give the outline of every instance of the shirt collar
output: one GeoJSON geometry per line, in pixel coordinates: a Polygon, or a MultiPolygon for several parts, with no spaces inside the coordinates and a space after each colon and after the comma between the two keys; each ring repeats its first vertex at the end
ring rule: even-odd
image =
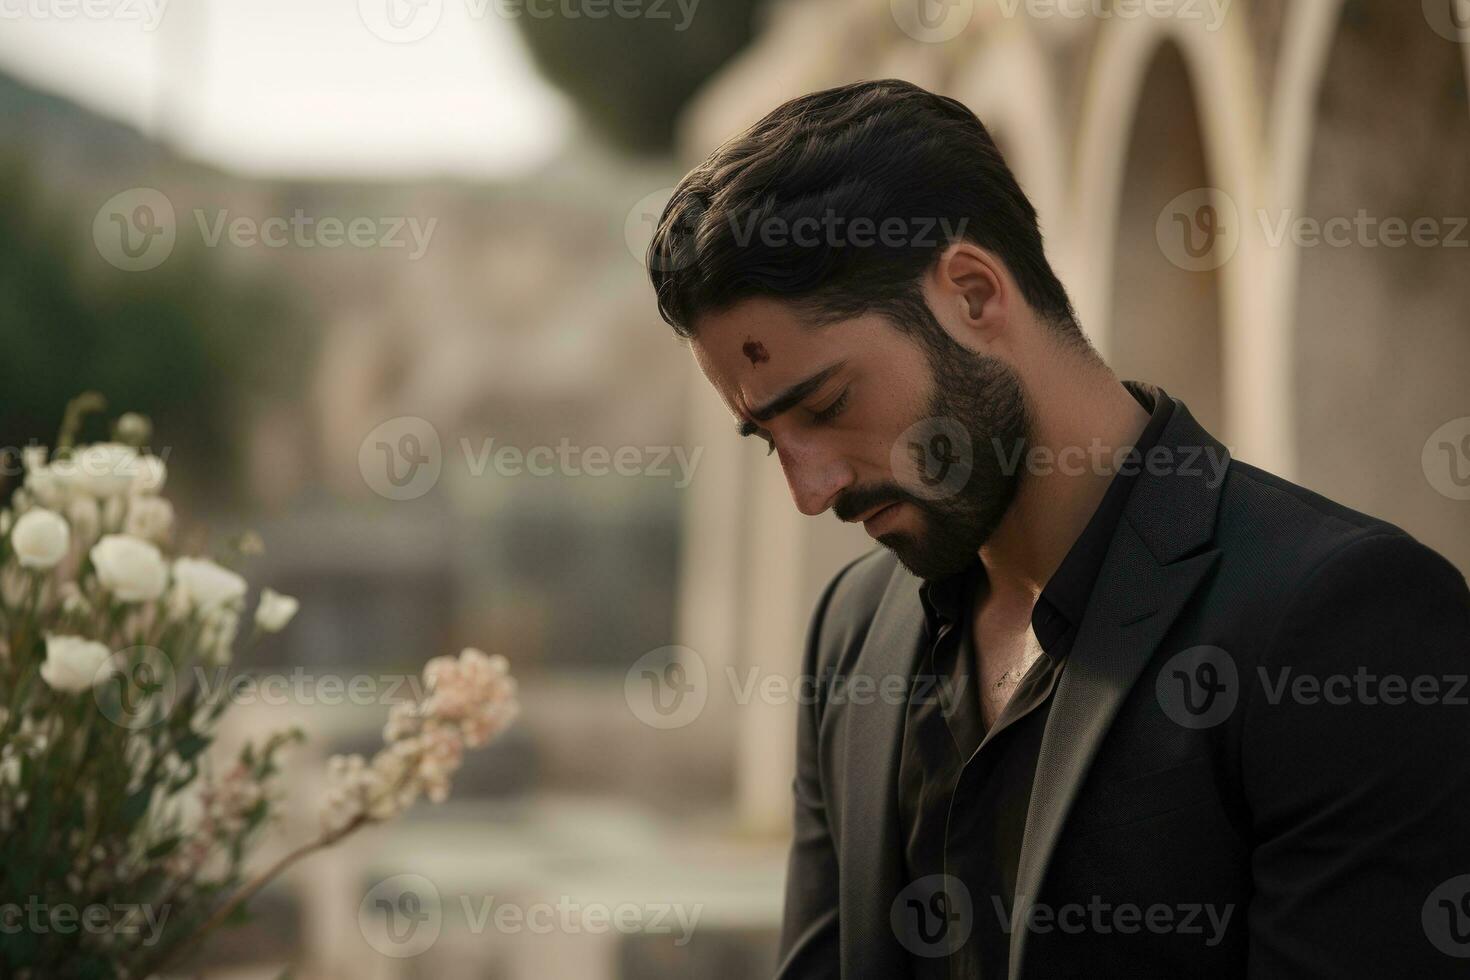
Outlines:
{"type": "MultiPolygon", "coordinates": [[[[1108,485],[1101,502],[1043,590],[1033,612],[1033,627],[1044,649],[1050,646],[1047,640],[1080,621],[1122,511],[1140,469],[1136,463],[1156,445],[1173,411],[1173,400],[1157,386],[1126,380],[1121,384],[1151,415],[1135,444],[1130,458],[1136,464],[1124,466],[1108,485]]],[[[954,623],[961,617],[985,576],[984,566],[977,555],[964,569],[940,579],[925,581],[919,588],[921,602],[931,633],[943,623],[954,623]]]]}

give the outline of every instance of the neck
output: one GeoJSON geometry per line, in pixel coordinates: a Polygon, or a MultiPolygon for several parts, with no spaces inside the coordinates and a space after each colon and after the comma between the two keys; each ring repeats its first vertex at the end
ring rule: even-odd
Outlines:
{"type": "Polygon", "coordinates": [[[1029,440],[1015,495],[1005,516],[980,551],[992,591],[1033,600],[1052,576],[1100,503],[1112,478],[1112,461],[1116,450],[1134,445],[1148,421],[1148,414],[1103,363],[1073,356],[1053,359],[1031,386],[1029,440]]]}

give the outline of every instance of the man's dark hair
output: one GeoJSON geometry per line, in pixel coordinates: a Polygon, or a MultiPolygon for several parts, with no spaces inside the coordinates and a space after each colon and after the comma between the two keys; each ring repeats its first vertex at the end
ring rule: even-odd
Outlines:
{"type": "Polygon", "coordinates": [[[695,319],[758,294],[791,301],[818,324],[880,311],[902,329],[923,334],[938,327],[920,291],[919,280],[951,240],[967,239],[1002,258],[1029,304],[1071,342],[1087,347],[1066,293],[1046,259],[1036,214],[981,121],[961,103],[898,79],[853,83],[788,100],[740,136],[726,142],[680,182],[666,207],[646,256],[661,315],[683,338],[693,337],[695,319]]]}

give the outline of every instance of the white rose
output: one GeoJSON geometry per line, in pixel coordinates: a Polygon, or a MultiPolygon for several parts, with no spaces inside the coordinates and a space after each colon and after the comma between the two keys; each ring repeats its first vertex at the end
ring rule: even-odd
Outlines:
{"type": "Polygon", "coordinates": [[[63,613],[70,615],[89,615],[92,611],[92,607],[88,599],[76,582],[69,581],[62,584],[59,591],[59,596],[63,613]]]}
{"type": "Polygon", "coordinates": [[[167,468],[162,458],[154,455],[147,455],[138,457],[136,469],[137,473],[131,489],[133,493],[142,494],[156,494],[163,488],[167,477],[167,468]]]}
{"type": "Polygon", "coordinates": [[[232,645],[238,629],[240,618],[239,613],[227,607],[213,607],[205,616],[199,640],[200,645],[205,657],[210,663],[222,665],[228,663],[232,656],[232,645]]]}
{"type": "Polygon", "coordinates": [[[43,466],[28,470],[24,483],[24,487],[35,501],[45,507],[58,510],[63,508],[68,498],[68,488],[63,478],[52,466],[43,466]]]}
{"type": "Polygon", "coordinates": [[[241,576],[207,559],[182,557],[175,560],[173,570],[176,586],[192,607],[201,610],[242,600],[246,592],[247,583],[241,576]]]}
{"type": "Polygon", "coordinates": [[[50,570],[65,554],[70,544],[70,530],[66,522],[58,513],[42,508],[33,508],[22,515],[15,523],[11,538],[11,542],[21,567],[50,570]]]}
{"type": "Polygon", "coordinates": [[[135,496],[129,502],[127,515],[124,525],[124,532],[133,536],[161,543],[167,540],[173,526],[174,512],[171,503],[165,498],[153,496],[135,496]]]}
{"type": "Polygon", "coordinates": [[[39,670],[43,680],[53,689],[68,693],[77,693],[89,689],[97,682],[106,678],[112,672],[103,670],[103,666],[111,659],[111,652],[104,644],[79,637],[62,635],[46,635],[46,659],[39,670]]]}
{"type": "Polygon", "coordinates": [[[157,548],[151,543],[127,535],[109,534],[103,536],[90,552],[91,559],[102,585],[122,602],[151,601],[158,598],[164,591],[168,570],[157,548]]]}
{"type": "Polygon", "coordinates": [[[299,602],[296,598],[279,593],[267,587],[262,590],[255,615],[255,622],[260,629],[266,632],[277,632],[284,628],[299,610],[299,602]]]}
{"type": "Polygon", "coordinates": [[[91,542],[95,539],[100,529],[100,514],[96,500],[87,496],[77,496],[68,503],[66,509],[67,516],[78,539],[83,542],[91,542]]]}
{"type": "Polygon", "coordinates": [[[68,458],[53,462],[49,469],[59,475],[70,490],[98,498],[109,498],[122,495],[132,489],[141,471],[137,448],[120,443],[96,443],[79,448],[68,458]]]}

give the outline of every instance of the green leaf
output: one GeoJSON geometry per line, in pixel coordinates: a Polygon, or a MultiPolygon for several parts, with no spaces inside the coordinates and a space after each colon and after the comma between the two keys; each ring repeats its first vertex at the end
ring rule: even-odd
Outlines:
{"type": "Polygon", "coordinates": [[[186,762],[192,760],[211,744],[212,738],[191,731],[181,738],[175,746],[175,751],[181,759],[186,762]]]}
{"type": "Polygon", "coordinates": [[[181,842],[182,835],[174,835],[150,847],[146,852],[146,859],[151,862],[167,855],[175,850],[181,842]]]}
{"type": "Polygon", "coordinates": [[[150,784],[142,787],[128,796],[124,802],[119,814],[120,819],[124,827],[130,830],[147,811],[155,788],[150,784]]]}

